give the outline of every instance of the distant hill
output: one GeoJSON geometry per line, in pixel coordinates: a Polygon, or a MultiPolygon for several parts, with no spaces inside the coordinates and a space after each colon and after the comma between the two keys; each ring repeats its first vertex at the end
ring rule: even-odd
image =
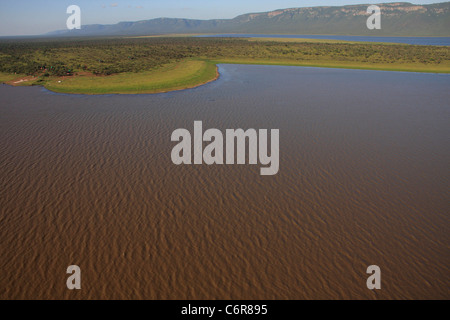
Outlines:
{"type": "Polygon", "coordinates": [[[199,20],[170,18],[162,18],[133,22],[122,22],[112,25],[84,25],[81,30],[63,30],[46,34],[50,36],[101,36],[124,35],[133,36],[180,33],[186,34],[199,33],[248,33],[271,34],[310,34],[357,35],[392,36],[450,36],[450,2],[432,4],[428,5],[415,5],[408,3],[399,2],[379,5],[382,12],[382,30],[369,30],[366,26],[366,21],[369,16],[366,12],[368,5],[354,5],[335,7],[315,7],[282,9],[270,12],[245,14],[232,19],[199,20]]]}

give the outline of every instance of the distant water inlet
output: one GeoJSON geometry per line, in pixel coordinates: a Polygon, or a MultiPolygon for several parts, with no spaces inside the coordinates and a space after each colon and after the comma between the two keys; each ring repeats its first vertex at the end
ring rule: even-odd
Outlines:
{"type": "Polygon", "coordinates": [[[362,42],[370,42],[393,43],[401,43],[415,45],[425,45],[446,46],[450,46],[450,37],[408,37],[364,36],[324,35],[296,35],[288,34],[286,35],[280,34],[217,34],[215,35],[203,35],[198,37],[228,37],[259,38],[289,38],[308,39],[331,40],[353,41],[362,42]]]}
{"type": "MultiPolygon", "coordinates": [[[[195,89],[151,95],[116,95],[94,96],[56,94],[38,87],[0,87],[0,299],[374,299],[450,299],[450,220],[449,214],[450,106],[450,75],[270,66],[219,65],[220,79],[195,89]],[[252,127],[261,139],[260,129],[267,129],[267,143],[273,138],[272,129],[279,129],[279,171],[273,175],[261,175],[260,169],[276,168],[275,148],[267,146],[266,157],[273,151],[271,167],[258,159],[258,165],[226,165],[226,131],[239,128],[246,131],[252,127]],[[203,140],[208,129],[217,129],[223,137],[224,165],[209,165],[204,161],[197,165],[175,165],[172,160],[172,150],[181,141],[170,141],[175,131],[184,127],[193,138],[189,146],[194,156],[194,121],[203,122],[203,140]],[[377,266],[381,271],[380,286],[370,274],[371,266],[377,266]],[[69,266],[81,269],[81,280],[67,272],[69,266]]],[[[203,141],[203,151],[212,141],[203,141]]]]}

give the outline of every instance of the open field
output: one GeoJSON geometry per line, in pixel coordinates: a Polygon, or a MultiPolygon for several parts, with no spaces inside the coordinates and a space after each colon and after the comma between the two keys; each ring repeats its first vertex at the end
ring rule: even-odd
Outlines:
{"type": "Polygon", "coordinates": [[[180,62],[170,64],[153,71],[147,71],[136,73],[123,73],[107,76],[84,75],[72,77],[67,77],[60,81],[58,77],[53,78],[45,83],[45,87],[53,92],[68,93],[99,94],[121,94],[154,93],[192,88],[216,79],[218,74],[216,65],[206,61],[192,60],[185,60],[180,62]]]}
{"type": "Polygon", "coordinates": [[[356,69],[369,70],[390,71],[413,72],[438,73],[450,73],[450,65],[448,65],[444,68],[440,65],[436,66],[430,65],[410,63],[395,64],[385,63],[355,62],[347,61],[334,61],[312,60],[296,61],[279,59],[275,60],[252,59],[238,58],[232,58],[228,59],[223,59],[213,60],[214,63],[231,64],[243,64],[266,65],[297,66],[310,67],[333,68],[356,69]]]}
{"type": "Polygon", "coordinates": [[[0,72],[0,83],[5,83],[13,80],[18,78],[25,77],[25,75],[22,75],[12,74],[0,72]]]}
{"type": "Polygon", "coordinates": [[[15,85],[42,85],[52,91],[68,93],[102,94],[115,93],[155,93],[194,87],[208,82],[217,78],[216,63],[280,65],[419,72],[450,73],[450,48],[437,46],[419,46],[400,44],[362,43],[328,40],[265,38],[237,39],[219,38],[167,37],[149,37],[145,38],[89,39],[16,41],[8,40],[0,42],[0,82],[15,85]]]}

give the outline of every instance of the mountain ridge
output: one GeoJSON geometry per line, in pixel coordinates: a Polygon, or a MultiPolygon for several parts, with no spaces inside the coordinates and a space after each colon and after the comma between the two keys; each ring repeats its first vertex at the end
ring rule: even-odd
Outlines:
{"type": "Polygon", "coordinates": [[[314,34],[396,36],[450,36],[450,2],[437,3],[426,5],[416,5],[406,2],[395,2],[391,3],[378,4],[381,9],[382,30],[369,30],[366,26],[366,22],[370,14],[367,13],[368,4],[340,6],[326,6],[280,9],[267,12],[259,12],[243,14],[231,19],[215,19],[205,20],[178,18],[159,18],[132,22],[126,21],[108,25],[96,24],[82,26],[81,30],[62,30],[49,33],[45,36],[136,36],[174,34],[221,33],[286,34],[314,34]]]}

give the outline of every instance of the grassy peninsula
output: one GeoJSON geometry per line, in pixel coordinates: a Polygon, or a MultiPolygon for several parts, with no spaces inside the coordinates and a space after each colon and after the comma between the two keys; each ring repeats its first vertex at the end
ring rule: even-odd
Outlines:
{"type": "Polygon", "coordinates": [[[326,40],[286,39],[241,39],[178,37],[150,37],[146,38],[73,39],[49,40],[0,40],[0,83],[15,85],[41,85],[55,92],[89,94],[105,94],[118,93],[122,94],[153,93],[191,88],[214,80],[218,76],[216,64],[224,63],[282,65],[420,72],[450,73],[450,48],[441,46],[420,46],[399,44],[365,43],[326,40]]]}

